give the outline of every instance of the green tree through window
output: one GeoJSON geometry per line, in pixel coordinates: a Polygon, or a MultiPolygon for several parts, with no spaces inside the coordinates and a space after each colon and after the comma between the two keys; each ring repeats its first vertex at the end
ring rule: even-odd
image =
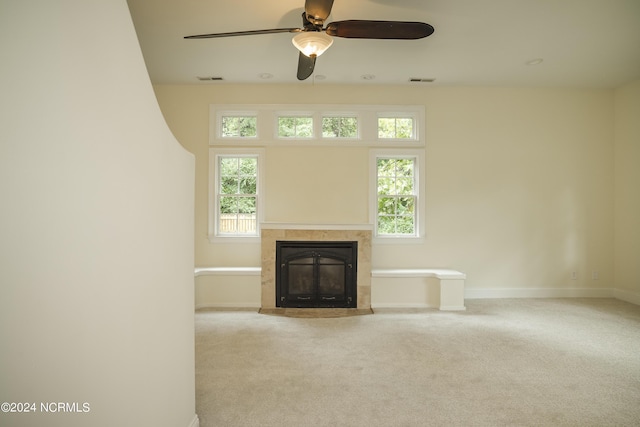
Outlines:
{"type": "Polygon", "coordinates": [[[222,135],[220,136],[227,138],[239,137],[243,138],[248,137],[257,137],[257,117],[253,116],[224,116],[222,119],[222,135]]]}
{"type": "Polygon", "coordinates": [[[409,139],[413,138],[413,118],[407,118],[398,117],[384,118],[382,117],[378,119],[378,138],[385,139],[409,139]]]}
{"type": "Polygon", "coordinates": [[[416,207],[417,199],[415,177],[416,158],[377,158],[377,231],[379,235],[414,235],[416,231],[416,207]]]}
{"type": "Polygon", "coordinates": [[[220,234],[255,234],[257,229],[257,188],[258,166],[257,157],[230,157],[220,156],[218,163],[219,173],[218,204],[218,230],[220,234]]]}
{"type": "Polygon", "coordinates": [[[322,136],[325,138],[356,138],[358,135],[358,121],[356,117],[323,117],[322,122],[322,136]]]}
{"type": "Polygon", "coordinates": [[[296,116],[292,117],[278,117],[278,136],[285,138],[309,138],[313,137],[313,117],[303,117],[296,116]]]}

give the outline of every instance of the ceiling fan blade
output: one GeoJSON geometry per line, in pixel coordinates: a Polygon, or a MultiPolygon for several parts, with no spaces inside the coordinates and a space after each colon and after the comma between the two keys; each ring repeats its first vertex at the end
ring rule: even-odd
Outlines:
{"type": "Polygon", "coordinates": [[[299,28],[279,28],[277,29],[269,29],[259,30],[245,31],[233,32],[217,33],[185,36],[184,39],[204,39],[211,38],[230,37],[234,36],[257,35],[263,34],[284,33],[292,33],[304,31],[299,28]]]}
{"type": "Polygon", "coordinates": [[[305,55],[300,52],[299,55],[297,74],[298,80],[304,80],[308,78],[313,73],[315,65],[316,60],[316,56],[309,57],[305,55]]]}
{"type": "Polygon", "coordinates": [[[429,36],[434,33],[434,28],[428,24],[420,22],[386,21],[350,20],[344,21],[336,21],[328,24],[325,30],[328,35],[336,37],[351,38],[380,39],[419,39],[429,36]]]}
{"type": "Polygon", "coordinates": [[[327,18],[330,15],[333,3],[334,0],[305,0],[305,8],[306,18],[312,23],[321,25],[327,18]]]}

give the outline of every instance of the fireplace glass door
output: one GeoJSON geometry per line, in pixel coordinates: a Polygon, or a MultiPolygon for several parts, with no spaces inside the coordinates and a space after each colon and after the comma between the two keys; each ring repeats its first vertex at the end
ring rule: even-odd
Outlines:
{"type": "Polygon", "coordinates": [[[276,242],[276,260],[277,264],[276,291],[276,306],[281,307],[326,307],[355,308],[357,304],[356,298],[357,256],[357,242],[276,242]]]}

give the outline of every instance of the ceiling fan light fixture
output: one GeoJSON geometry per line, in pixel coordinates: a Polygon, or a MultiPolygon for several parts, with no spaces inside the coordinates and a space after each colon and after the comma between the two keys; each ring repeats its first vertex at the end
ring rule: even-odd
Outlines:
{"type": "Polygon", "coordinates": [[[302,32],[293,37],[292,42],[297,49],[305,55],[309,57],[315,57],[319,56],[327,50],[332,45],[333,41],[332,37],[323,32],[311,31],[305,31],[307,32],[302,32]]]}

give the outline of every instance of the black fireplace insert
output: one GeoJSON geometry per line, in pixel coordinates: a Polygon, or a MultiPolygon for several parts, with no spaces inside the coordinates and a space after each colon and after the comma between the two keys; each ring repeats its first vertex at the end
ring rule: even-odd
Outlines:
{"type": "Polygon", "coordinates": [[[276,307],[314,308],[357,308],[357,255],[358,243],[354,241],[276,241],[276,307]]]}

